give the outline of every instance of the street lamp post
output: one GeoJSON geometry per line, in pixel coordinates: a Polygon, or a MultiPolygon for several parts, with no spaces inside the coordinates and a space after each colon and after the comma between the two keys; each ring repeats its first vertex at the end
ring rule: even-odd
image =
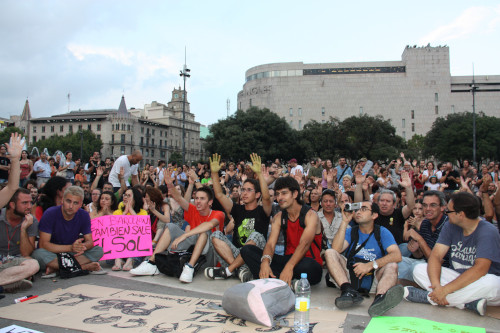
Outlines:
{"type": "Polygon", "coordinates": [[[182,71],[180,71],[180,76],[183,77],[184,88],[183,89],[183,107],[182,112],[183,116],[182,129],[182,164],[185,164],[186,157],[185,156],[186,152],[185,145],[185,112],[186,92],[186,78],[190,77],[190,69],[188,69],[186,65],[185,63],[182,71]]]}

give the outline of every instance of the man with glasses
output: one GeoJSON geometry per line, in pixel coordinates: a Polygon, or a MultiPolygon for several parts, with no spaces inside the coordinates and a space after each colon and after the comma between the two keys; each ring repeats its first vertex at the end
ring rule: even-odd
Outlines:
{"type": "MultiPolygon", "coordinates": [[[[426,191],[424,194],[423,203],[424,215],[425,219],[422,222],[419,230],[411,228],[405,232],[405,239],[408,240],[408,248],[412,253],[413,258],[407,257],[403,257],[401,262],[398,265],[398,278],[413,282],[413,271],[416,265],[423,263],[430,257],[431,252],[435,245],[444,224],[448,221],[448,216],[444,214],[446,206],[446,200],[444,194],[439,191],[426,191]]],[[[444,259],[443,266],[448,268],[449,262],[449,258],[447,254],[444,259]]]]}
{"type": "Polygon", "coordinates": [[[364,201],[359,209],[355,209],[354,213],[344,210],[341,225],[333,240],[332,247],[325,252],[326,265],[330,275],[341,291],[341,296],[334,301],[337,308],[343,309],[358,305],[364,300],[360,293],[360,289],[369,290],[375,287],[373,276],[378,283],[376,287],[376,296],[368,311],[371,316],[380,316],[390,309],[396,306],[403,298],[403,287],[397,283],[397,263],[401,261],[401,253],[391,233],[384,227],[375,226],[375,221],[379,214],[379,208],[377,204],[364,201]],[[353,230],[358,232],[357,243],[351,246],[352,234],[353,230]],[[353,216],[358,226],[348,229],[348,225],[353,216]],[[341,254],[346,250],[347,258],[341,254]],[[377,241],[377,233],[381,239],[377,241]]]}
{"type": "Polygon", "coordinates": [[[261,169],[261,158],[255,154],[251,154],[251,168],[259,180],[247,178],[241,187],[241,204],[235,203],[222,192],[218,173],[221,166],[220,159],[220,155],[214,154],[210,160],[211,176],[213,180],[213,187],[215,196],[222,206],[227,214],[234,218],[226,227],[226,232],[233,230],[233,235],[232,242],[220,231],[213,232],[210,238],[216,252],[217,261],[221,263],[221,267],[207,267],[205,270],[205,277],[212,279],[226,279],[232,276],[239,267],[239,278],[243,283],[252,279],[251,273],[241,257],[240,252],[241,247],[247,244],[252,244],[263,250],[266,243],[269,222],[272,206],[268,188],[261,169]],[[262,199],[262,206],[258,204],[260,199],[262,199]]]}
{"type": "Polygon", "coordinates": [[[416,282],[422,289],[411,287],[405,287],[405,299],[414,302],[445,306],[452,306],[473,311],[482,316],[486,313],[486,305],[500,306],[500,235],[494,226],[480,217],[480,200],[475,196],[466,192],[460,192],[452,195],[446,211],[450,222],[445,224],[426,264],[420,264],[415,267],[413,275],[416,282]],[[450,268],[442,267],[442,260],[450,250],[450,268]]]}

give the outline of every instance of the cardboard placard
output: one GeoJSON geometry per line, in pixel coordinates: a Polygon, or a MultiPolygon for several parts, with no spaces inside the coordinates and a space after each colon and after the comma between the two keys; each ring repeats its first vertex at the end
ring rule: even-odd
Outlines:
{"type": "Polygon", "coordinates": [[[135,257],[144,257],[153,254],[152,246],[151,227],[150,217],[147,215],[109,215],[96,218],[91,220],[91,229],[95,247],[100,245],[103,249],[104,255],[101,260],[135,257]]]}

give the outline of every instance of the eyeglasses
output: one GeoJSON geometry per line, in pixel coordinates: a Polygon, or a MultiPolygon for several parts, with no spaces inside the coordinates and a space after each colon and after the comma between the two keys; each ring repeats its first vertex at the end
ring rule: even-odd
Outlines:
{"type": "Polygon", "coordinates": [[[359,211],[364,212],[370,211],[370,212],[373,210],[369,209],[369,207],[364,206],[358,209],[354,209],[353,211],[355,212],[359,211]]]}
{"type": "Polygon", "coordinates": [[[255,191],[255,189],[249,188],[242,188],[241,191],[243,193],[248,192],[250,193],[255,191]]]}
{"type": "Polygon", "coordinates": [[[453,213],[459,213],[457,211],[447,210],[445,210],[444,213],[448,215],[448,214],[453,213]]]}

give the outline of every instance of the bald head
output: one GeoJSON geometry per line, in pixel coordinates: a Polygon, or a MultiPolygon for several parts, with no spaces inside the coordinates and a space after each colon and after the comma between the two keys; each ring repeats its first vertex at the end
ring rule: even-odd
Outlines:
{"type": "Polygon", "coordinates": [[[128,158],[132,165],[133,164],[138,164],[142,159],[142,154],[140,150],[136,150],[130,155],[128,155],[128,158]]]}

